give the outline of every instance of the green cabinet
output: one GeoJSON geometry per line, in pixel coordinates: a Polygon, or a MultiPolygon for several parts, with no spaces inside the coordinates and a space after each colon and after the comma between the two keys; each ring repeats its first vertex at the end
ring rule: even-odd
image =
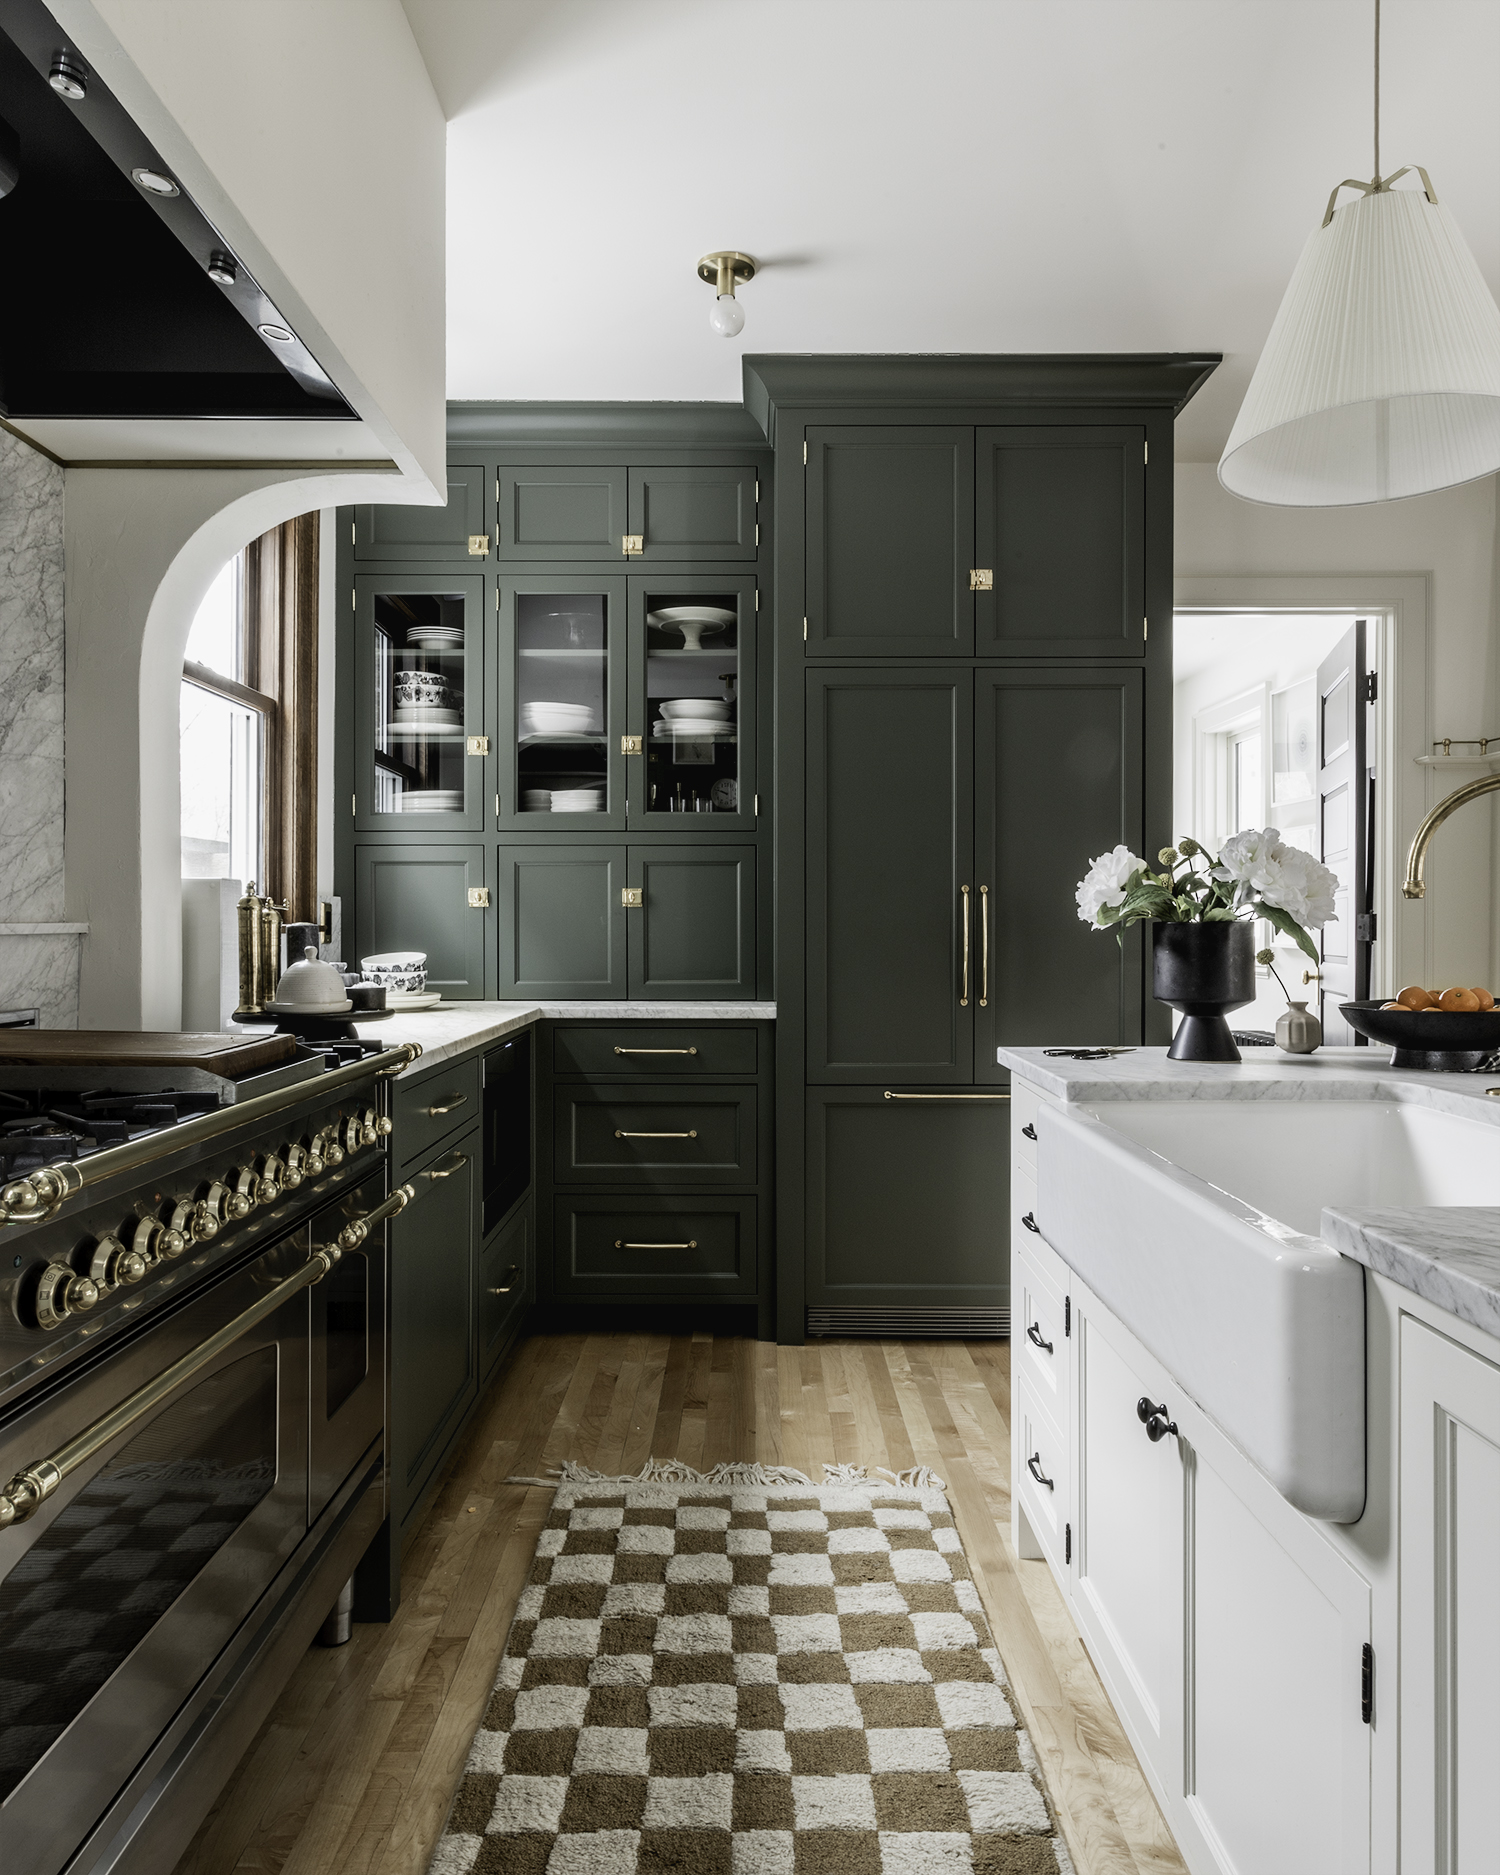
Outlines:
{"type": "Polygon", "coordinates": [[[543,466],[513,468],[502,466],[498,474],[498,553],[500,560],[541,562],[623,560],[623,537],[631,531],[627,522],[627,470],[622,467],[543,466]]]}
{"type": "Polygon", "coordinates": [[[481,1248],[478,1275],[478,1355],[481,1386],[488,1380],[513,1338],[534,1292],[532,1201],[529,1196],[481,1248]]]}
{"type": "Polygon", "coordinates": [[[483,560],[489,554],[492,528],[488,494],[489,478],[483,465],[472,463],[449,463],[447,474],[447,501],[444,507],[364,504],[354,507],[352,528],[355,561],[454,561],[483,560]]]}
{"type": "Polygon", "coordinates": [[[626,849],[607,845],[540,846],[527,844],[501,847],[496,902],[499,953],[497,994],[503,999],[623,999],[627,993],[625,884],[626,849]]]}
{"type": "Polygon", "coordinates": [[[427,957],[427,987],[449,1000],[478,999],[485,995],[488,889],[484,846],[384,844],[363,844],[355,850],[356,904],[355,943],[347,960],[353,968],[361,957],[393,951],[423,950],[427,957]]]}
{"type": "Polygon", "coordinates": [[[634,998],[665,1000],[731,1000],[755,996],[755,847],[695,846],[631,846],[628,850],[629,885],[641,898],[627,913],[629,994],[634,998]]]}
{"type": "Polygon", "coordinates": [[[757,820],[756,707],[759,677],[756,655],[758,588],[753,576],[637,576],[630,578],[629,731],[640,740],[640,754],[627,759],[630,824],[668,832],[712,827],[717,834],[754,829],[757,820]]]}
{"type": "Polygon", "coordinates": [[[707,559],[726,562],[754,560],[758,550],[758,472],[749,464],[629,469],[629,533],[641,539],[641,557],[645,562],[707,559]]]}
{"type": "Polygon", "coordinates": [[[942,1089],[815,1088],[807,1091],[806,1305],[811,1333],[1007,1333],[1009,1322],[1008,1100],[999,1093],[958,1093],[942,1089]]]}

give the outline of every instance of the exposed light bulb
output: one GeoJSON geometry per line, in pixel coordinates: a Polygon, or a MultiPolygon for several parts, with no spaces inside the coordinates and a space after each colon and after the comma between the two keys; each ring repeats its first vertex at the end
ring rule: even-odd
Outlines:
{"type": "Polygon", "coordinates": [[[742,330],[745,322],[743,311],[732,294],[719,294],[710,313],[710,326],[713,331],[726,338],[738,335],[742,330]]]}

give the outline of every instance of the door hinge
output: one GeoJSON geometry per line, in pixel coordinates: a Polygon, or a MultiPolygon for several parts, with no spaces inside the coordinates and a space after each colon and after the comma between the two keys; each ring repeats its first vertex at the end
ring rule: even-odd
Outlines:
{"type": "Polygon", "coordinates": [[[1143,465],[1149,465],[1149,440],[1143,443],[1143,465]]]}
{"type": "Polygon", "coordinates": [[[759,813],[759,798],[758,793],[752,796],[752,808],[753,816],[758,817],[759,813]]]}
{"type": "Polygon", "coordinates": [[[488,756],[490,752],[490,740],[488,736],[469,736],[466,743],[466,753],[471,756],[488,756]]]}
{"type": "Polygon", "coordinates": [[[755,543],[754,543],[758,548],[760,536],[760,529],[757,521],[754,529],[755,543]]]}
{"type": "Polygon", "coordinates": [[[351,817],[357,817],[358,808],[357,807],[357,795],[351,795],[351,817]]]}
{"type": "Polygon", "coordinates": [[[1071,1338],[1071,1297],[1066,1295],[1064,1309],[1065,1337],[1071,1338]]]}
{"type": "Polygon", "coordinates": [[[357,591],[351,588],[351,611],[357,611],[357,591]]]}
{"type": "Polygon", "coordinates": [[[494,589],[494,598],[495,608],[498,614],[500,610],[500,592],[498,583],[494,589]]]}
{"type": "Polygon", "coordinates": [[[1357,942],[1374,943],[1377,937],[1377,914],[1372,912],[1356,914],[1355,923],[1355,937],[1357,942]]]}
{"type": "Polygon", "coordinates": [[[497,790],[494,797],[495,807],[495,814],[497,821],[501,815],[500,794],[497,790]]]}
{"type": "Polygon", "coordinates": [[[759,609],[760,599],[758,588],[754,594],[754,608],[757,613],[759,609]]]}
{"type": "Polygon", "coordinates": [[[977,568],[970,571],[969,588],[971,592],[988,591],[993,590],[993,570],[986,568],[977,568]]]}
{"type": "Polygon", "coordinates": [[[805,644],[808,640],[808,621],[806,616],[803,617],[803,638],[805,644]]]}
{"type": "Polygon", "coordinates": [[[760,485],[757,477],[754,483],[754,499],[757,506],[760,498],[760,485]]]}
{"type": "Polygon", "coordinates": [[[621,893],[621,902],[623,908],[642,908],[644,903],[644,892],[642,887],[623,887],[621,893]]]}
{"type": "Polygon", "coordinates": [[[804,440],[802,447],[802,460],[805,467],[808,462],[808,443],[804,440]]]}
{"type": "Polygon", "coordinates": [[[1378,700],[1378,673],[1371,672],[1366,675],[1365,682],[1365,702],[1373,703],[1378,700]]]}
{"type": "Polygon", "coordinates": [[[639,735],[621,735],[621,754],[626,756],[633,755],[639,755],[643,753],[643,737],[639,735]]]}
{"type": "Polygon", "coordinates": [[[490,907],[490,892],[488,887],[474,887],[467,890],[467,904],[469,908],[478,909],[485,909],[490,907]]]}
{"type": "Polygon", "coordinates": [[[1149,637],[1149,618],[1143,617],[1143,643],[1148,641],[1149,637]]]}
{"type": "Polygon", "coordinates": [[[628,534],[622,536],[622,552],[625,557],[641,557],[643,553],[644,536],[639,534],[633,535],[628,534]]]}
{"type": "Polygon", "coordinates": [[[471,557],[487,557],[490,549],[490,537],[486,534],[471,534],[468,538],[468,552],[471,557]]]}
{"type": "Polygon", "coordinates": [[[1066,1565],[1071,1563],[1072,1547],[1071,1524],[1065,1522],[1064,1560],[1066,1565]]]}
{"type": "Polygon", "coordinates": [[[357,526],[353,519],[351,519],[351,545],[357,545],[357,526]]]}
{"type": "Polygon", "coordinates": [[[1375,1653],[1372,1644],[1366,1642],[1362,1647],[1361,1686],[1361,1719],[1367,1725],[1373,1723],[1375,1671],[1375,1653]]]}

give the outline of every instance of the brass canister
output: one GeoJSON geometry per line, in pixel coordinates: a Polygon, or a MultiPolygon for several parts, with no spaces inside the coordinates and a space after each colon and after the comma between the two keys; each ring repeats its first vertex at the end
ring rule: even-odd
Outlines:
{"type": "Polygon", "coordinates": [[[234,1013],[235,1020],[245,1020],[260,1015],[262,1011],[260,992],[262,976],[261,966],[262,902],[255,892],[255,881],[249,881],[245,894],[237,903],[239,1004],[234,1013]]]}

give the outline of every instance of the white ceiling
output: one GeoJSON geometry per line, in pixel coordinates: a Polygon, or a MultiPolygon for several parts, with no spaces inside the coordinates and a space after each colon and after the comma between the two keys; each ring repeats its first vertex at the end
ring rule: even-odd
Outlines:
{"type": "MultiPolygon", "coordinates": [[[[448,390],[453,399],[739,399],[743,351],[1004,351],[1223,350],[1226,361],[1179,421],[1179,456],[1216,460],[1298,252],[1337,180],[1371,174],[1371,0],[402,0],[449,119],[448,390]],[[727,342],[708,331],[711,292],[694,275],[698,256],[719,246],[749,251],[765,269],[742,293],[746,330],[727,342]]],[[[1500,287],[1500,4],[1495,0],[1384,0],[1382,168],[1421,161],[1454,211],[1492,288],[1500,287]]]]}

